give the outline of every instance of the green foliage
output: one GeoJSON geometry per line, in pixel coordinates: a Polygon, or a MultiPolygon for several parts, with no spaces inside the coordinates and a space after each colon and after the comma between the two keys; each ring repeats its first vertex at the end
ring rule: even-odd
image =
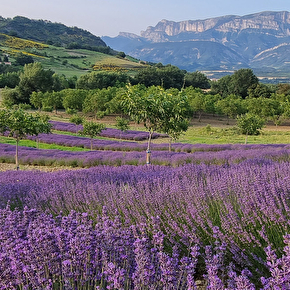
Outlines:
{"type": "Polygon", "coordinates": [[[184,87],[188,87],[191,86],[195,88],[208,89],[210,88],[210,84],[209,80],[206,75],[198,71],[194,72],[185,74],[184,81],[184,87]]]}
{"type": "Polygon", "coordinates": [[[52,125],[48,121],[48,116],[39,116],[41,115],[34,116],[20,109],[16,110],[0,110],[0,132],[9,131],[9,136],[13,137],[16,141],[16,166],[19,170],[18,153],[18,141],[28,135],[36,136],[41,133],[50,133],[52,125]]]}
{"type": "Polygon", "coordinates": [[[19,92],[18,88],[12,89],[8,88],[4,88],[1,92],[2,100],[2,105],[7,108],[12,108],[13,106],[14,105],[18,103],[19,97],[19,92]]]}
{"type": "Polygon", "coordinates": [[[242,98],[236,95],[231,94],[225,98],[217,101],[216,106],[216,111],[220,114],[226,115],[227,116],[231,118],[236,118],[237,115],[244,114],[246,111],[242,98]]]}
{"type": "Polygon", "coordinates": [[[175,139],[184,131],[186,130],[188,125],[186,118],[189,114],[189,106],[185,94],[181,93],[177,96],[169,93],[162,88],[153,86],[144,91],[144,86],[137,85],[135,86],[128,86],[127,91],[122,101],[122,105],[124,108],[124,112],[127,114],[138,123],[143,123],[145,127],[149,132],[148,145],[147,151],[150,151],[150,144],[152,135],[154,131],[165,132],[175,139]]]}
{"type": "Polygon", "coordinates": [[[71,116],[69,120],[70,122],[75,124],[76,126],[76,134],[78,130],[77,129],[77,125],[83,124],[84,120],[84,118],[78,115],[74,115],[72,116],[71,116]]]}
{"type": "Polygon", "coordinates": [[[147,87],[154,86],[160,86],[164,88],[164,89],[175,88],[181,89],[184,84],[185,71],[181,70],[177,67],[172,65],[168,65],[164,66],[162,64],[158,64],[155,66],[150,66],[144,69],[140,70],[132,80],[132,84],[142,84],[147,87]]]}
{"type": "Polygon", "coordinates": [[[240,128],[242,132],[242,134],[251,135],[257,135],[260,133],[260,129],[262,129],[265,124],[265,120],[258,116],[250,113],[246,113],[237,117],[237,124],[238,128],[240,128]]]}
{"type": "Polygon", "coordinates": [[[82,134],[90,137],[91,139],[91,150],[93,150],[92,146],[92,142],[93,138],[97,136],[105,129],[105,125],[101,123],[91,122],[84,122],[83,125],[83,131],[80,133],[82,134]]]}
{"type": "Polygon", "coordinates": [[[57,110],[63,108],[62,101],[63,103],[63,95],[62,91],[59,92],[47,92],[44,94],[44,98],[42,102],[43,110],[46,111],[50,111],[49,107],[50,108],[54,109],[57,114],[57,110]]]}
{"type": "Polygon", "coordinates": [[[127,75],[123,73],[109,72],[102,71],[100,72],[92,72],[82,76],[77,80],[76,87],[79,89],[101,89],[111,87],[116,87],[125,86],[125,85],[128,81],[128,77],[127,75]]]}
{"type": "Polygon", "coordinates": [[[129,125],[130,121],[127,119],[120,117],[116,117],[116,125],[115,125],[117,129],[121,130],[123,132],[127,131],[128,129],[129,131],[129,125]]]}
{"type": "Polygon", "coordinates": [[[77,89],[64,89],[66,90],[62,90],[61,92],[63,96],[63,103],[62,101],[63,106],[66,110],[71,109],[73,109],[77,111],[82,111],[84,102],[89,93],[87,90],[77,89]]]}
{"type": "Polygon", "coordinates": [[[228,96],[228,95],[232,94],[245,98],[248,96],[248,91],[251,87],[255,87],[258,83],[259,82],[257,77],[256,77],[251,69],[241,69],[236,71],[235,71],[233,75],[228,75],[215,82],[212,82],[212,92],[215,94],[219,94],[224,97],[228,96]]]}
{"type": "Polygon", "coordinates": [[[36,108],[40,110],[41,110],[43,103],[44,98],[45,100],[45,94],[42,92],[34,92],[36,91],[32,92],[30,99],[30,103],[36,108]]]}
{"type": "MultiPolygon", "coordinates": [[[[171,139],[176,141],[180,136],[184,132],[188,129],[189,124],[187,119],[190,114],[190,110],[189,106],[188,99],[184,92],[181,92],[177,95],[173,95],[165,91],[165,98],[162,104],[161,121],[159,128],[160,131],[166,133],[171,139]]],[[[169,150],[171,151],[171,144],[170,142],[169,150]]]]}
{"type": "Polygon", "coordinates": [[[25,64],[23,71],[20,75],[19,88],[19,100],[17,100],[17,103],[25,102],[23,103],[29,103],[30,95],[35,91],[39,91],[44,92],[52,90],[53,82],[53,77],[52,79],[53,72],[49,70],[45,70],[39,62],[34,63],[25,64]]]}
{"type": "Polygon", "coordinates": [[[6,73],[0,74],[0,88],[8,87],[9,88],[14,88],[18,85],[20,80],[19,77],[19,73],[15,72],[8,72],[6,73]]]}
{"type": "Polygon", "coordinates": [[[24,66],[26,64],[33,63],[34,61],[33,57],[30,55],[25,54],[21,53],[20,53],[16,55],[15,60],[15,64],[17,65],[24,66]]]}

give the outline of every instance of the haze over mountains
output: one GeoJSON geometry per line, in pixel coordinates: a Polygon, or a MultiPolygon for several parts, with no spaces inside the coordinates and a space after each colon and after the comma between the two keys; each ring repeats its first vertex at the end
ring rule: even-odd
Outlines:
{"type": "Polygon", "coordinates": [[[287,74],[290,70],[290,13],[286,11],[276,12],[267,11],[265,12],[242,16],[231,15],[201,20],[190,20],[178,22],[165,20],[161,20],[155,27],[149,26],[145,31],[141,31],[140,36],[135,34],[121,32],[116,38],[106,37],[102,37],[106,44],[115,50],[122,51],[136,58],[151,62],[176,65],[180,68],[189,71],[231,71],[243,68],[251,68],[255,71],[267,75],[267,73],[279,75],[287,74]]]}

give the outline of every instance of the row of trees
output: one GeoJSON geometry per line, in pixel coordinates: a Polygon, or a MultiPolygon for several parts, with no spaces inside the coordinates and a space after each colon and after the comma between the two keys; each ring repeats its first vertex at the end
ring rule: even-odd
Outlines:
{"type": "Polygon", "coordinates": [[[29,103],[29,98],[32,92],[46,92],[59,91],[63,89],[70,88],[84,89],[88,90],[95,89],[99,89],[111,87],[125,87],[128,83],[135,84],[142,84],[148,87],[153,85],[157,86],[161,86],[166,89],[171,88],[176,88],[180,89],[186,87],[191,86],[203,88],[209,88],[210,84],[208,78],[203,74],[199,72],[189,73],[176,67],[171,65],[163,66],[161,64],[154,66],[150,66],[140,71],[133,77],[123,73],[101,71],[88,73],[78,78],[76,77],[67,78],[63,75],[59,75],[50,70],[45,70],[39,62],[25,64],[22,70],[18,72],[11,70],[0,73],[0,88],[6,87],[14,89],[12,95],[11,101],[15,104],[24,103],[29,103]]]}

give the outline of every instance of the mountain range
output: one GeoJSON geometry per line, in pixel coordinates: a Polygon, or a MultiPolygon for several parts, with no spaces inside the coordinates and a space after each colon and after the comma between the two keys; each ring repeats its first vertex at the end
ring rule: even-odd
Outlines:
{"type": "Polygon", "coordinates": [[[259,74],[270,75],[289,76],[290,68],[290,13],[286,11],[275,12],[271,11],[262,12],[243,16],[230,15],[202,20],[190,20],[177,22],[166,20],[161,20],[155,27],[149,26],[145,31],[141,31],[140,35],[129,33],[120,32],[117,37],[102,37],[102,39],[107,45],[116,50],[124,52],[138,59],[150,62],[175,65],[182,69],[189,71],[203,71],[214,74],[217,73],[229,72],[243,68],[250,68],[259,74]]]}

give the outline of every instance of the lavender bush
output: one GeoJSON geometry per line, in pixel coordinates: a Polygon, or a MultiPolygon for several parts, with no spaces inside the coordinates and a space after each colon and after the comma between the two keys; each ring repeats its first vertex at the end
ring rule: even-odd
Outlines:
{"type": "Polygon", "coordinates": [[[267,257],[267,268],[271,274],[266,279],[263,275],[260,279],[262,287],[256,288],[250,280],[252,273],[247,269],[235,271],[232,262],[227,266],[224,259],[226,245],[206,246],[204,254],[198,245],[186,246],[188,255],[180,256],[180,243],[176,242],[171,243],[173,253],[169,254],[164,249],[165,237],[158,228],[158,223],[153,223],[155,227],[151,240],[146,232],[146,223],[136,226],[122,225],[117,215],[113,221],[104,212],[94,224],[88,214],[72,212],[67,216],[58,215],[54,218],[51,216],[32,209],[25,209],[21,211],[12,211],[8,208],[0,210],[0,266],[1,270],[0,289],[130,289],[152,289],[156,290],[167,289],[198,289],[201,279],[206,288],[223,290],[230,289],[242,290],[247,289],[289,289],[290,285],[289,268],[289,251],[290,235],[284,235],[284,254],[279,260],[275,252],[268,247],[265,249],[267,257]],[[196,275],[202,262],[205,269],[203,277],[196,275]]]}
{"type": "MultiPolygon", "coordinates": [[[[276,144],[274,145],[240,145],[216,146],[212,145],[207,148],[211,151],[197,151],[193,153],[158,151],[152,151],[152,156],[151,163],[155,165],[168,165],[177,166],[189,163],[199,164],[200,163],[225,165],[258,158],[266,158],[272,160],[276,160],[285,161],[289,160],[290,152],[289,145],[276,144]]],[[[58,166],[63,165],[77,167],[90,167],[98,165],[112,165],[116,166],[123,165],[144,165],[146,160],[145,151],[114,151],[108,150],[84,152],[76,152],[57,150],[45,150],[22,146],[19,151],[19,160],[20,164],[42,165],[53,165],[58,166]]],[[[14,162],[15,150],[15,146],[7,144],[0,144],[0,162],[14,162]]],[[[110,148],[110,142],[105,142],[107,150],[110,148]]],[[[130,143],[126,146],[122,149],[130,148],[130,143]]],[[[116,148],[113,142],[112,147],[116,148]]]]}
{"type": "MultiPolygon", "coordinates": [[[[155,289],[195,289],[197,280],[206,281],[208,289],[275,289],[274,286],[286,290],[289,285],[288,261],[289,257],[289,230],[290,226],[289,179],[290,165],[288,161],[273,161],[268,156],[257,158],[257,154],[261,149],[254,152],[243,150],[256,157],[237,163],[229,163],[220,165],[190,164],[174,168],[161,166],[122,166],[118,167],[102,166],[78,171],[63,171],[56,173],[8,171],[0,174],[0,185],[1,207],[4,208],[9,200],[12,209],[26,207],[58,216],[60,212],[67,216],[72,210],[88,214],[95,223],[105,214],[107,223],[111,224],[118,212],[119,218],[117,229],[130,231],[131,251],[129,256],[124,245],[119,247],[126,257],[121,263],[111,260],[120,256],[110,249],[110,262],[101,266],[106,277],[93,283],[114,289],[147,289],[143,283],[154,285],[155,289]],[[119,286],[108,286],[113,283],[119,286]]],[[[71,267],[71,257],[65,264],[81,278],[85,275],[75,266],[71,267]]],[[[91,263],[86,260],[80,267],[87,269],[91,263]]],[[[89,241],[97,241],[89,229],[89,241]]],[[[110,234],[114,237],[120,235],[111,228],[110,234]]],[[[118,239],[114,242],[108,242],[110,246],[119,245],[118,239]]],[[[74,253],[76,262],[82,260],[74,253]]],[[[58,232],[51,229],[48,234],[58,232]]],[[[39,236],[47,235],[44,230],[39,236]]],[[[42,227],[36,223],[35,229],[42,227]]],[[[22,230],[22,225],[16,228],[22,230]]]]}
{"type": "MultiPolygon", "coordinates": [[[[101,132],[100,136],[104,137],[128,140],[133,140],[138,141],[147,140],[148,138],[148,132],[130,130],[122,132],[122,131],[117,129],[111,128],[107,128],[101,132]]],[[[75,124],[56,121],[50,121],[50,122],[53,126],[54,130],[71,132],[74,133],[77,131],[81,131],[84,127],[81,125],[75,125],[75,124]]],[[[166,134],[154,133],[152,139],[168,137],[167,136],[166,134]]]]}

